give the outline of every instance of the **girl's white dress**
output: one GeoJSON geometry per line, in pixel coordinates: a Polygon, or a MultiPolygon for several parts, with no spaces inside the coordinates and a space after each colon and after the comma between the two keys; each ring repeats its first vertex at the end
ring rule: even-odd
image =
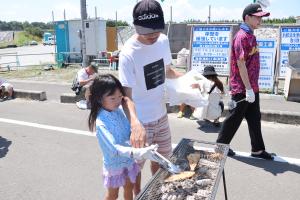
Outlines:
{"type": "Polygon", "coordinates": [[[200,90],[205,99],[209,100],[208,101],[208,105],[206,106],[196,108],[195,114],[199,119],[203,119],[214,120],[220,117],[222,112],[222,110],[220,104],[219,104],[222,99],[223,95],[221,91],[217,87],[217,86],[213,89],[211,93],[209,95],[208,92],[210,91],[214,84],[214,82],[206,79],[207,80],[199,80],[200,90]]]}

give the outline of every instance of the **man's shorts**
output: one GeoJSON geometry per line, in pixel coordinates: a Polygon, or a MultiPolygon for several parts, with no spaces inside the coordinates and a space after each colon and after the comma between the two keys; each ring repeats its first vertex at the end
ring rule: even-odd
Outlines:
{"type": "Polygon", "coordinates": [[[168,116],[166,115],[161,118],[155,121],[143,124],[144,127],[146,131],[146,141],[149,145],[154,144],[158,144],[159,146],[157,151],[162,155],[168,158],[172,155],[172,149],[171,136],[170,129],[168,121],[168,116]]]}

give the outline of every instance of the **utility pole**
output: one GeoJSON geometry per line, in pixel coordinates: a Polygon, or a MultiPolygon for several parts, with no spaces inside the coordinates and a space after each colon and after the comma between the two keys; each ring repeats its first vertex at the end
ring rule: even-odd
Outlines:
{"type": "Polygon", "coordinates": [[[172,23],[172,14],[173,16],[172,11],[172,6],[170,6],[170,23],[172,23]]]}
{"type": "Polygon", "coordinates": [[[66,12],[64,8],[63,17],[64,15],[64,20],[66,20],[66,12]]]}
{"type": "Polygon", "coordinates": [[[86,67],[88,64],[88,59],[86,53],[86,48],[85,25],[85,21],[87,18],[86,1],[87,0],[80,0],[81,14],[82,31],[81,43],[82,49],[81,48],[82,54],[82,67],[86,67]]]}
{"type": "Polygon", "coordinates": [[[95,5],[95,19],[97,19],[97,7],[95,5]]]}
{"type": "Polygon", "coordinates": [[[118,23],[117,25],[118,21],[118,14],[116,10],[115,17],[115,23],[116,33],[115,40],[115,44],[118,50],[118,33],[117,35],[118,31],[118,23]]]}
{"type": "Polygon", "coordinates": [[[210,24],[211,20],[211,5],[209,5],[209,11],[208,20],[208,24],[210,24]]]}
{"type": "Polygon", "coordinates": [[[55,48],[54,46],[55,52],[54,56],[55,58],[55,62],[58,60],[57,49],[56,34],[56,28],[55,23],[54,12],[52,9],[52,20],[54,32],[54,37],[53,37],[55,48]]]}
{"type": "Polygon", "coordinates": [[[170,30],[172,22],[172,6],[170,6],[170,20],[168,26],[167,33],[168,38],[169,36],[170,30]]]}
{"type": "Polygon", "coordinates": [[[53,24],[55,20],[54,17],[54,11],[52,9],[52,20],[53,24]]]}

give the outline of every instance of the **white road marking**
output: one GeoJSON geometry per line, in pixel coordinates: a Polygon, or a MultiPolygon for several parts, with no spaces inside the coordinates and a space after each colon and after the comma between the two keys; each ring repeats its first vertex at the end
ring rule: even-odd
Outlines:
{"type": "MultiPolygon", "coordinates": [[[[286,163],[292,164],[300,166],[300,159],[294,158],[284,157],[278,156],[274,156],[274,161],[286,163]]],[[[256,158],[251,156],[250,153],[245,152],[235,151],[236,155],[234,156],[243,157],[254,159],[259,159],[261,158],[256,158]]],[[[200,147],[196,149],[203,150],[213,152],[214,150],[213,148],[201,147],[200,147]]],[[[174,149],[177,145],[178,144],[172,144],[172,148],[174,149]]]]}
{"type": "MultiPolygon", "coordinates": [[[[88,131],[79,130],[75,129],[71,129],[67,128],[41,124],[28,122],[16,120],[1,118],[0,117],[0,122],[14,124],[25,126],[33,127],[43,129],[57,131],[61,132],[70,133],[88,136],[92,136],[95,137],[95,133],[92,133],[88,131]]],[[[279,156],[275,156],[275,157],[274,161],[281,162],[289,163],[290,164],[294,164],[300,166],[300,159],[295,158],[283,157],[279,156]]],[[[260,158],[255,158],[250,156],[250,153],[244,152],[234,151],[236,152],[236,156],[245,157],[254,159],[258,159],[260,158]]],[[[211,148],[199,148],[201,149],[209,151],[213,151],[213,149],[211,148]]],[[[172,144],[172,148],[174,149],[177,145],[178,144],[172,144]]]]}
{"type": "Polygon", "coordinates": [[[84,131],[75,129],[71,129],[62,127],[53,126],[49,125],[45,125],[41,124],[28,122],[16,120],[1,118],[0,117],[0,122],[2,122],[7,123],[20,125],[32,127],[49,130],[52,130],[61,132],[77,134],[82,135],[91,136],[95,136],[95,133],[92,133],[88,131],[84,131]]]}

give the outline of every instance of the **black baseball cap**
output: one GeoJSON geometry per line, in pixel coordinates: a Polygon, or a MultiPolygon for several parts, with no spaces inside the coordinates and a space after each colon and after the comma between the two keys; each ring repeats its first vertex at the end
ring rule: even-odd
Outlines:
{"type": "Polygon", "coordinates": [[[161,32],[164,30],[165,26],[164,18],[164,14],[162,9],[160,3],[154,0],[140,0],[135,6],[133,10],[133,23],[135,27],[137,33],[141,35],[153,33],[157,32],[161,32]]]}
{"type": "Polygon", "coordinates": [[[213,76],[218,76],[218,74],[216,72],[214,67],[212,66],[206,66],[203,71],[203,74],[201,75],[206,76],[210,76],[215,75],[213,76]]]}
{"type": "Polygon", "coordinates": [[[95,62],[91,62],[89,65],[90,67],[91,65],[91,67],[94,71],[95,72],[97,73],[98,71],[98,66],[95,62]]]}
{"type": "Polygon", "coordinates": [[[271,14],[268,12],[264,12],[262,9],[261,5],[257,3],[253,3],[251,4],[250,4],[244,9],[243,13],[242,17],[243,15],[243,20],[245,20],[245,16],[247,15],[251,15],[255,16],[264,17],[268,16],[271,14]]]}

